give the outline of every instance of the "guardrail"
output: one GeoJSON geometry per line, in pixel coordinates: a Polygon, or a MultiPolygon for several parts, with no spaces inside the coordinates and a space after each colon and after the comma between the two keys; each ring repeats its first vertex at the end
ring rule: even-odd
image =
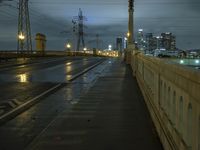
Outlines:
{"type": "Polygon", "coordinates": [[[118,56],[118,52],[116,51],[96,51],[98,52],[90,51],[56,51],[51,50],[42,52],[35,51],[31,52],[23,51],[18,52],[16,51],[0,51],[0,60],[6,60],[14,58],[23,58],[36,57],[40,57],[63,56],[94,56],[111,57],[116,57],[118,56]]]}
{"type": "Polygon", "coordinates": [[[158,134],[165,150],[200,150],[200,71],[190,68],[188,68],[178,64],[172,64],[168,63],[165,59],[161,59],[153,57],[146,56],[134,50],[130,55],[130,63],[132,67],[134,76],[136,76],[139,85],[144,97],[153,121],[157,130],[158,134]]]}

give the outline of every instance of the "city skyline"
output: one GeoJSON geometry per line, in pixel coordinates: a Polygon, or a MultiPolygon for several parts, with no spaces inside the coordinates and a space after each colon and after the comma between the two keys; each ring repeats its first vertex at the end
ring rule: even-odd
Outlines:
{"type": "MultiPolygon", "coordinates": [[[[125,36],[127,31],[128,9],[128,1],[120,0],[96,1],[92,0],[78,1],[71,1],[73,0],[66,1],[60,0],[56,1],[50,0],[43,0],[42,2],[37,0],[29,0],[31,22],[33,42],[34,43],[34,35],[39,32],[45,34],[47,37],[47,49],[64,49],[64,46],[67,40],[72,40],[72,25],[71,21],[73,17],[78,15],[78,10],[80,7],[83,11],[83,15],[87,17],[87,21],[85,23],[87,27],[85,30],[86,34],[86,43],[95,40],[95,35],[99,33],[99,38],[104,40],[104,44],[103,48],[106,48],[108,44],[115,45],[115,39],[119,36],[125,36]],[[60,33],[63,31],[68,31],[66,32],[60,33]]],[[[147,32],[151,32],[157,34],[164,32],[171,32],[175,34],[177,38],[177,47],[186,49],[193,48],[200,48],[198,40],[200,37],[200,30],[198,27],[200,23],[198,20],[200,16],[199,10],[200,4],[197,0],[181,0],[183,1],[175,0],[148,0],[141,0],[139,1],[135,0],[135,34],[139,28],[143,28],[147,32]]],[[[3,6],[6,4],[17,7],[17,0],[15,0],[8,2],[1,0],[1,5],[0,18],[1,22],[0,27],[0,49],[16,49],[17,17],[17,9],[9,6],[3,6]]],[[[93,45],[95,48],[95,41],[93,45]]]]}

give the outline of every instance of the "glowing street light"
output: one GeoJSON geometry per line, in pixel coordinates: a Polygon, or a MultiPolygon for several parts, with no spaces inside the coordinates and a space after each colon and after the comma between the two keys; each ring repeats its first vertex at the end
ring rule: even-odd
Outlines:
{"type": "Polygon", "coordinates": [[[138,32],[143,32],[143,29],[138,29],[138,32]]]}
{"type": "Polygon", "coordinates": [[[109,45],[108,48],[108,50],[112,50],[112,45],[109,45]]]}
{"type": "Polygon", "coordinates": [[[25,37],[21,32],[18,36],[18,37],[22,42],[25,38],[25,37]]]}
{"type": "Polygon", "coordinates": [[[86,47],[82,50],[87,51],[87,48],[86,47]]]}
{"type": "Polygon", "coordinates": [[[66,44],[66,46],[68,49],[72,47],[71,46],[68,42],[68,44],[66,44]]]}
{"type": "Polygon", "coordinates": [[[66,50],[69,51],[71,50],[71,44],[69,43],[68,42],[65,46],[66,50]]]}
{"type": "Polygon", "coordinates": [[[22,32],[18,35],[18,40],[20,43],[20,48],[23,52],[24,48],[24,43],[25,37],[22,32]]]}
{"type": "Polygon", "coordinates": [[[130,33],[128,31],[127,36],[128,37],[130,37],[130,33]]]}

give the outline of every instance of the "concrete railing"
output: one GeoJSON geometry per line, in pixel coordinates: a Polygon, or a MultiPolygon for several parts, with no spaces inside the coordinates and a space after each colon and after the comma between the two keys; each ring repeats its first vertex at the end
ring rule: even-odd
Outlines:
{"type": "Polygon", "coordinates": [[[131,55],[130,63],[132,67],[134,76],[136,76],[139,85],[144,97],[154,123],[161,141],[165,150],[200,150],[200,71],[191,69],[178,64],[173,64],[168,63],[165,59],[161,59],[153,57],[146,56],[134,50],[131,55]]]}
{"type": "Polygon", "coordinates": [[[57,51],[53,50],[45,51],[32,51],[34,52],[21,51],[19,52],[12,50],[8,51],[0,51],[0,60],[3,59],[15,58],[26,57],[42,57],[61,56],[90,56],[109,57],[118,57],[118,51],[57,51]]]}

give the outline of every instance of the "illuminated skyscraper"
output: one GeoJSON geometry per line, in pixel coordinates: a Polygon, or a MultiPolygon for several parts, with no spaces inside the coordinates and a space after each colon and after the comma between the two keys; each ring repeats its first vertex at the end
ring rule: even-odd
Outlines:
{"type": "Polygon", "coordinates": [[[145,39],[144,41],[143,29],[139,29],[137,33],[137,46],[140,50],[144,50],[146,43],[145,39]]]}
{"type": "Polygon", "coordinates": [[[176,39],[174,35],[172,33],[168,32],[167,33],[163,33],[161,34],[162,40],[162,48],[165,48],[167,50],[175,50],[176,48],[176,39]]]}
{"type": "Polygon", "coordinates": [[[116,40],[116,50],[121,51],[123,50],[123,39],[120,37],[119,36],[116,40]]]}
{"type": "Polygon", "coordinates": [[[146,41],[146,51],[150,52],[156,49],[157,49],[157,42],[158,44],[157,39],[158,41],[157,37],[153,36],[153,33],[148,33],[145,35],[146,41]]]}

